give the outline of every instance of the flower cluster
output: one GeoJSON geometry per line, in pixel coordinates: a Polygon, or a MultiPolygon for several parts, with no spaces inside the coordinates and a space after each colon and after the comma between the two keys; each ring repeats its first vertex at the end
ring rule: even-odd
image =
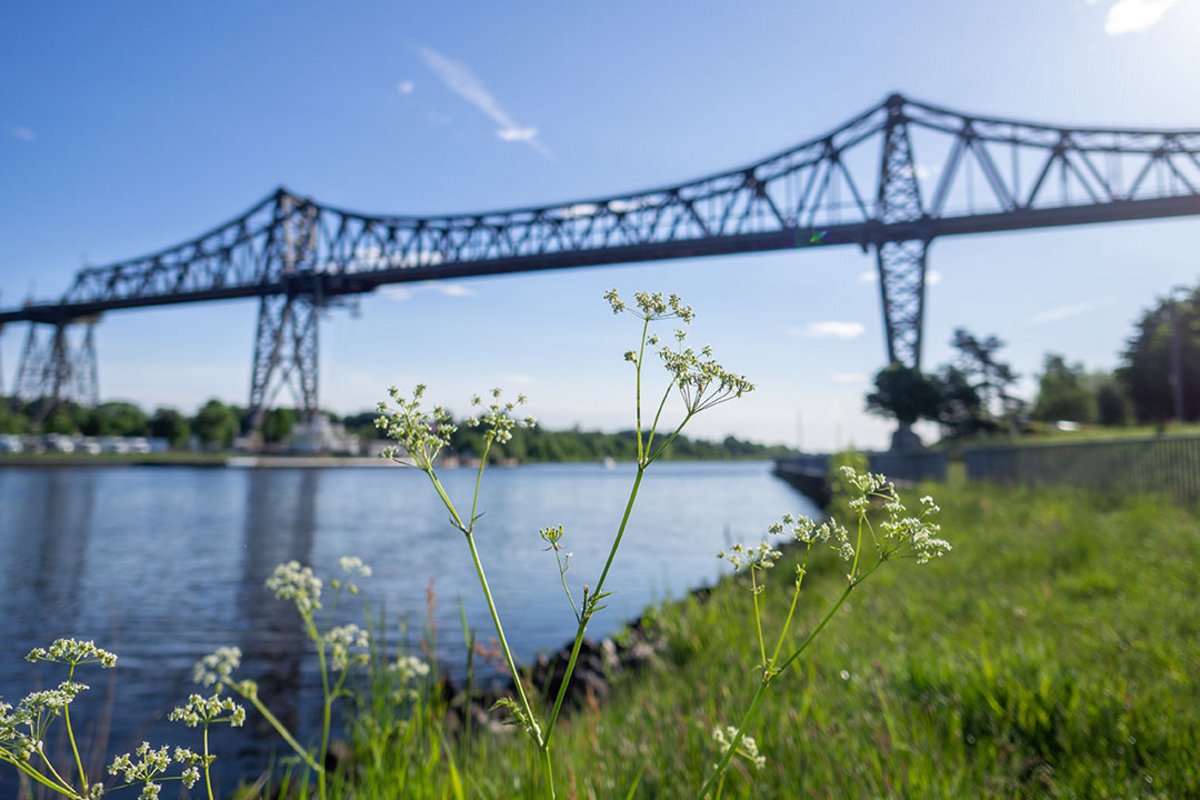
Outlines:
{"type": "MultiPolygon", "coordinates": [[[[450,438],[457,429],[453,424],[449,414],[442,406],[435,406],[431,412],[422,411],[421,400],[426,390],[426,385],[417,385],[413,391],[411,399],[405,399],[394,385],[388,389],[389,395],[396,404],[394,411],[385,400],[379,403],[377,409],[381,415],[375,420],[376,427],[386,436],[397,442],[405,455],[412,459],[415,466],[427,471],[431,470],[440,451],[450,443],[450,438]]],[[[385,458],[396,460],[399,454],[397,448],[391,446],[381,454],[385,458]]]]}
{"type": "Polygon", "coordinates": [[[57,639],[47,648],[34,648],[25,658],[30,662],[41,661],[68,664],[74,666],[91,663],[96,663],[105,668],[114,668],[118,659],[115,654],[98,647],[90,640],[85,642],[73,639],[57,639]]]}
{"type": "Polygon", "coordinates": [[[420,695],[419,687],[411,685],[430,674],[430,665],[419,657],[411,655],[400,655],[395,662],[386,665],[386,672],[392,679],[390,695],[396,702],[415,701],[420,695]]]}
{"type": "Polygon", "coordinates": [[[561,541],[564,535],[564,527],[560,525],[553,527],[549,527],[539,530],[539,535],[542,540],[548,544],[545,550],[551,550],[558,551],[562,549],[561,541]]]}
{"type": "Polygon", "coordinates": [[[44,731],[44,725],[38,726],[36,721],[23,701],[16,710],[9,704],[0,699],[0,749],[7,749],[20,760],[29,760],[34,752],[42,747],[41,737],[44,731]],[[27,734],[19,729],[23,727],[29,727],[33,735],[27,734]]]}
{"type": "MultiPolygon", "coordinates": [[[[759,752],[757,744],[754,738],[744,734],[736,746],[735,755],[740,757],[759,770],[765,769],[766,759],[759,752]]],[[[730,726],[723,728],[718,726],[713,729],[712,738],[719,746],[719,753],[723,756],[737,736],[737,728],[730,726]]]]}
{"type": "MultiPolygon", "coordinates": [[[[694,313],[691,307],[683,304],[679,296],[672,293],[666,297],[661,293],[637,292],[634,297],[637,310],[631,310],[634,315],[648,322],[671,318],[677,318],[689,325],[694,318],[694,313]]],[[[610,305],[614,314],[630,310],[615,289],[611,289],[604,294],[604,298],[610,305]]]]}
{"type": "Polygon", "coordinates": [[[847,483],[857,489],[861,495],[850,502],[850,507],[860,520],[865,519],[872,500],[880,501],[887,517],[879,525],[889,546],[882,551],[883,557],[914,557],[919,565],[926,563],[933,558],[941,557],[952,549],[950,543],[940,537],[941,526],[930,519],[941,510],[930,496],[920,498],[921,511],[915,516],[910,513],[898,495],[893,484],[887,481],[882,475],[856,472],[853,468],[843,467],[842,472],[847,483]]]}
{"type": "Polygon", "coordinates": [[[673,377],[689,413],[693,414],[753,391],[755,387],[745,376],[733,374],[714,359],[711,347],[705,346],[698,353],[690,347],[683,347],[687,332],[680,330],[675,332],[679,349],[665,346],[658,352],[666,369],[673,377]]]}
{"type": "Polygon", "coordinates": [[[193,680],[197,683],[209,687],[230,682],[231,673],[240,666],[241,652],[239,647],[221,647],[213,653],[205,656],[195,665],[193,672],[193,680]]]}
{"type": "Polygon", "coordinates": [[[364,666],[368,663],[369,655],[365,651],[370,642],[369,632],[354,624],[349,624],[332,628],[322,636],[322,645],[327,648],[331,655],[331,666],[336,671],[344,671],[353,665],[364,666]]]}
{"type": "Polygon", "coordinates": [[[755,546],[747,546],[740,543],[734,544],[729,550],[718,553],[718,558],[725,560],[732,564],[735,572],[746,566],[751,569],[771,569],[783,554],[764,541],[755,546]]]}
{"type": "Polygon", "coordinates": [[[848,530],[835,520],[826,521],[818,525],[809,517],[785,514],[780,521],[771,525],[768,529],[769,533],[777,535],[789,533],[794,540],[810,547],[817,544],[828,544],[845,560],[850,561],[855,555],[854,546],[850,543],[848,530]]]}
{"type": "MultiPolygon", "coordinates": [[[[344,574],[351,577],[359,576],[364,577],[370,577],[372,573],[371,568],[363,562],[361,558],[354,556],[343,556],[338,560],[339,567],[344,574]]],[[[335,577],[330,580],[330,586],[336,590],[344,589],[352,595],[358,595],[359,588],[357,584],[351,581],[335,577]]]]}
{"type": "Polygon", "coordinates": [[[217,693],[207,697],[194,693],[189,696],[187,703],[183,706],[173,709],[169,716],[170,720],[183,722],[188,728],[220,722],[227,722],[233,727],[239,727],[244,724],[246,717],[245,709],[231,698],[224,697],[217,693]]]}
{"type": "Polygon", "coordinates": [[[464,422],[469,427],[482,429],[486,439],[501,444],[507,443],[512,437],[512,430],[519,426],[530,428],[536,427],[536,419],[530,415],[519,420],[513,416],[513,412],[528,401],[524,394],[518,394],[516,401],[502,402],[502,389],[494,388],[491,392],[491,402],[485,406],[482,398],[477,395],[472,398],[471,405],[479,410],[464,422]]]}
{"type": "Polygon", "coordinates": [[[143,783],[140,800],[156,800],[160,797],[161,783],[154,782],[163,778],[173,760],[177,763],[189,765],[180,776],[184,787],[191,788],[199,779],[199,772],[195,765],[202,758],[186,748],[175,748],[173,759],[167,746],[156,749],[152,748],[147,742],[143,742],[132,754],[127,753],[115,758],[108,768],[108,773],[114,775],[121,774],[124,781],[128,784],[143,783]]]}
{"type": "Polygon", "coordinates": [[[277,598],[293,601],[302,616],[307,617],[315,610],[322,608],[320,600],[322,585],[322,581],[314,575],[311,567],[301,566],[298,561],[293,560],[277,566],[266,582],[266,587],[274,592],[277,598]]]}

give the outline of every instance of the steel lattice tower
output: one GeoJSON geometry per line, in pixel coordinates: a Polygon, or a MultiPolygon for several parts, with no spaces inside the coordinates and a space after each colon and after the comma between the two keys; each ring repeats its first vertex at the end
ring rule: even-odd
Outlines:
{"type": "MultiPolygon", "coordinates": [[[[929,243],[924,237],[876,243],[877,265],[889,362],[920,370],[925,290],[926,259],[929,243]]],[[[920,222],[925,216],[922,204],[915,162],[902,97],[893,94],[886,102],[887,115],[878,193],[878,211],[880,220],[885,224],[920,222]]]]}
{"type": "Polygon", "coordinates": [[[94,337],[94,327],[97,320],[93,318],[72,323],[57,323],[46,337],[40,336],[38,325],[30,325],[14,387],[14,395],[22,401],[39,404],[34,416],[34,423],[40,423],[64,402],[72,402],[83,407],[92,408],[98,403],[98,386],[94,337]],[[74,323],[85,326],[83,335],[78,343],[72,343],[70,331],[74,323]]]}
{"type": "Polygon", "coordinates": [[[288,386],[305,422],[312,420],[318,410],[318,335],[320,311],[323,305],[320,281],[315,280],[318,208],[280,191],[276,196],[275,221],[267,247],[267,258],[262,282],[279,284],[286,288],[282,293],[261,296],[255,343],[248,414],[250,428],[260,430],[266,412],[281,389],[288,386]]]}

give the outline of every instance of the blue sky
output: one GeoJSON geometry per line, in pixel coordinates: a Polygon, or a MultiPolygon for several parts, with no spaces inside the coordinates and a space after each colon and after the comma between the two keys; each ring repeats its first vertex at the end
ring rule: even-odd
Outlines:
{"type": "MultiPolygon", "coordinates": [[[[1200,83],[1190,65],[1200,38],[1200,1],[1185,0],[1011,0],[1007,2],[683,2],[527,3],[205,2],[39,3],[14,0],[0,10],[0,306],[60,294],[78,268],[132,257],[189,238],[243,211],[280,184],[334,206],[381,213],[462,212],[561,202],[676,182],[751,161],[822,132],[896,91],[963,111],[1072,125],[1200,128],[1200,83]]],[[[500,383],[530,395],[530,410],[549,426],[628,427],[630,376],[620,357],[636,331],[609,313],[599,297],[606,288],[676,291],[698,309],[694,337],[713,343],[725,363],[760,384],[756,394],[697,419],[693,432],[713,437],[729,433],[814,448],[885,444],[887,425],[861,413],[868,378],[886,360],[877,287],[865,278],[874,260],[854,249],[829,249],[477,279],[383,291],[328,315],[322,327],[321,395],[324,406],[343,412],[371,407],[389,383],[427,382],[434,397],[458,409],[472,392],[500,383]]],[[[948,339],[956,326],[1003,338],[1027,396],[1048,349],[1096,368],[1111,368],[1140,311],[1176,284],[1196,282],[1196,219],[938,240],[932,246],[924,364],[949,359],[948,339]]],[[[102,397],[192,410],[210,396],[246,403],[257,304],[239,301],[109,314],[97,329],[102,397]]],[[[11,386],[25,330],[14,325],[0,339],[4,387],[11,386]]]]}

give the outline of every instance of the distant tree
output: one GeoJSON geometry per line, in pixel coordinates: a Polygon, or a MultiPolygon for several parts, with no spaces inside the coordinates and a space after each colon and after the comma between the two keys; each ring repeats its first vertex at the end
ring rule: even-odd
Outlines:
{"type": "Polygon", "coordinates": [[[866,409],[868,413],[894,418],[903,425],[911,425],[921,418],[935,420],[938,415],[940,398],[937,386],[928,378],[916,370],[897,364],[892,364],[877,373],[874,380],[875,390],[866,396],[866,409]]]}
{"type": "Polygon", "coordinates": [[[83,434],[91,436],[144,436],[149,434],[149,420],[145,412],[138,406],[132,403],[123,401],[113,401],[100,404],[88,414],[81,427],[83,434]]]}
{"type": "Polygon", "coordinates": [[[172,448],[182,448],[188,444],[191,434],[190,426],[187,418],[176,409],[163,407],[156,410],[149,421],[150,436],[166,439],[172,448]]]}
{"type": "Polygon", "coordinates": [[[44,404],[51,402],[45,398],[26,403],[22,411],[29,419],[35,421],[40,419],[40,424],[32,425],[33,429],[46,433],[57,433],[69,435],[79,434],[89,415],[89,410],[71,401],[62,401],[53,406],[49,411],[45,411],[44,404]]]}
{"type": "Polygon", "coordinates": [[[21,408],[20,404],[13,398],[0,396],[0,434],[25,434],[31,430],[31,421],[21,408]]]}
{"type": "Polygon", "coordinates": [[[938,395],[937,419],[945,438],[960,438],[995,430],[997,426],[985,409],[982,398],[964,371],[952,364],[944,364],[932,379],[938,395]]]}
{"type": "Polygon", "coordinates": [[[1096,391],[1082,363],[1068,364],[1063,356],[1047,352],[1044,358],[1043,370],[1039,378],[1039,389],[1032,416],[1038,420],[1048,422],[1059,420],[1069,420],[1082,423],[1094,423],[1098,416],[1096,391]]]}
{"type": "Polygon", "coordinates": [[[1132,405],[1137,419],[1142,422],[1162,422],[1173,418],[1175,414],[1172,380],[1175,373],[1171,349],[1178,348],[1184,419],[1200,420],[1200,287],[1175,300],[1161,298],[1154,307],[1146,311],[1135,325],[1134,333],[1128,340],[1117,375],[1132,405]]]}
{"type": "Polygon", "coordinates": [[[1097,410],[1097,421],[1100,425],[1110,427],[1127,425],[1131,417],[1131,405],[1123,386],[1113,373],[1098,371],[1089,376],[1089,383],[1095,395],[1097,410]]]}
{"type": "Polygon", "coordinates": [[[268,443],[277,443],[285,441],[291,434],[295,427],[298,417],[297,410],[289,408],[277,408],[269,410],[263,419],[262,432],[264,441],[268,443]]]}
{"type": "Polygon", "coordinates": [[[191,427],[202,443],[211,448],[217,449],[229,447],[239,429],[239,419],[235,410],[215,398],[209,400],[199,411],[191,423],[191,427]]]}
{"type": "Polygon", "coordinates": [[[994,335],[979,339],[964,328],[959,328],[954,331],[951,343],[958,352],[959,368],[972,379],[974,388],[979,392],[984,410],[996,416],[1012,418],[1019,404],[1018,399],[1009,394],[1008,390],[1016,381],[1019,376],[1010,366],[997,358],[998,352],[1005,346],[1004,342],[994,335]]]}

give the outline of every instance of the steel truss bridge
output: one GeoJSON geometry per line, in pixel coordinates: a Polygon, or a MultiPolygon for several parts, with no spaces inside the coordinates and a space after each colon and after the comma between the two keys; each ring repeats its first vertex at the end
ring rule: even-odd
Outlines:
{"type": "Polygon", "coordinates": [[[16,396],[95,403],[96,389],[92,327],[102,313],[131,308],[258,297],[259,311],[248,407],[255,428],[278,391],[287,386],[309,416],[318,409],[318,321],[322,311],[339,298],[367,293],[384,284],[751,252],[855,245],[875,255],[889,362],[920,368],[928,252],[933,239],[946,236],[1200,214],[1200,130],[1101,129],[1040,124],[963,113],[895,95],[823,135],[743,167],[663,188],[569,203],[483,213],[421,216],[363,214],[323,205],[281,188],[237,218],[187,242],[135,259],[80,271],[61,298],[0,311],[0,323],[31,322],[14,387],[16,396]],[[68,336],[72,325],[86,333],[68,336]]]}

